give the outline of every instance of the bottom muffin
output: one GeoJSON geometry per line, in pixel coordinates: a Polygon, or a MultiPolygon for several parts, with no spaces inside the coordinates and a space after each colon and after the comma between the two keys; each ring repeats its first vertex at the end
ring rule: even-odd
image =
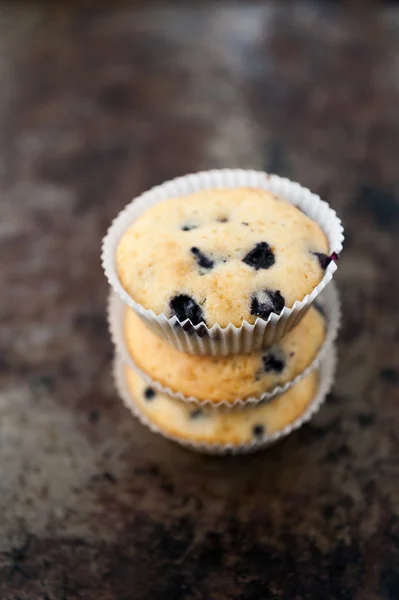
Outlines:
{"type": "Polygon", "coordinates": [[[201,407],[175,399],[157,391],[148,385],[140,375],[128,367],[123,366],[123,378],[133,410],[141,414],[163,434],[185,443],[195,443],[211,445],[238,447],[254,443],[260,443],[296,421],[307,410],[318,390],[319,376],[318,372],[313,372],[283,394],[269,401],[239,409],[227,411],[213,408],[201,407]]]}

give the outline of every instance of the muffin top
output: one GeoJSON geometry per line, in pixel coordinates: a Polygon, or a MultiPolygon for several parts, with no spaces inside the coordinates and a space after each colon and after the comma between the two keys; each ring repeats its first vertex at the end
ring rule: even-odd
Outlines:
{"type": "Polygon", "coordinates": [[[167,200],[156,204],[143,213],[125,232],[118,246],[116,256],[117,271],[123,287],[136,302],[158,314],[163,313],[169,318],[175,315],[180,322],[189,319],[194,325],[203,322],[210,328],[217,322],[222,328],[231,323],[239,327],[244,320],[254,324],[257,317],[267,319],[272,312],[279,314],[285,306],[291,307],[296,300],[302,300],[320,282],[329,263],[327,239],[318,224],[293,205],[266,190],[253,188],[206,190],[190,195],[167,200]]]}
{"type": "Polygon", "coordinates": [[[201,442],[211,444],[229,444],[237,446],[254,441],[261,441],[265,436],[269,436],[297,420],[304,412],[314,398],[317,390],[318,378],[318,372],[313,372],[283,394],[267,402],[240,410],[225,411],[212,408],[196,407],[158,392],[147,384],[137,373],[126,367],[125,374],[127,385],[131,395],[131,400],[142,413],[164,433],[186,441],[201,442]]]}
{"type": "Polygon", "coordinates": [[[132,309],[126,308],[124,335],[127,348],[132,359],[142,371],[174,392],[181,393],[187,397],[193,396],[202,401],[207,400],[216,404],[223,402],[232,404],[239,398],[258,397],[276,387],[291,381],[308,367],[317,355],[325,336],[325,324],[323,316],[312,306],[298,325],[286,334],[280,342],[267,349],[249,354],[226,356],[194,356],[178,351],[148,328],[132,309]]]}

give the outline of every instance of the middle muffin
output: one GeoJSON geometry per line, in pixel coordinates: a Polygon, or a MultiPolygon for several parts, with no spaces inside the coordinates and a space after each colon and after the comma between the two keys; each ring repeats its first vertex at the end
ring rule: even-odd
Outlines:
{"type": "Polygon", "coordinates": [[[312,306],[297,326],[292,330],[276,345],[262,351],[249,354],[226,356],[194,356],[180,352],[150,330],[132,310],[127,308],[124,321],[124,336],[127,349],[133,361],[143,373],[173,392],[182,394],[187,397],[194,397],[200,401],[208,400],[214,404],[225,403],[233,403],[239,398],[257,397],[291,381],[309,367],[316,357],[323,343],[325,336],[325,319],[316,308],[312,306]]]}

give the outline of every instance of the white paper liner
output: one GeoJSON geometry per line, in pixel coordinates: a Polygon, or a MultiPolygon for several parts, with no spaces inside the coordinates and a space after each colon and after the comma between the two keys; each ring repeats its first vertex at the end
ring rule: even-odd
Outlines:
{"type": "Polygon", "coordinates": [[[277,395],[283,393],[319,367],[320,363],[330,350],[336,339],[341,321],[341,305],[337,288],[333,282],[323,292],[317,302],[321,304],[325,313],[326,323],[326,332],[324,341],[315,358],[307,368],[293,379],[266,392],[259,396],[252,396],[245,398],[239,397],[232,401],[204,399],[200,399],[193,396],[187,396],[180,392],[176,392],[152,378],[135,363],[130,354],[126,345],[124,334],[124,325],[125,311],[130,310],[111,289],[108,305],[108,321],[110,333],[118,354],[130,368],[134,370],[150,385],[160,392],[182,401],[202,405],[208,405],[212,407],[223,407],[227,409],[244,406],[248,404],[256,404],[262,401],[271,399],[277,395]]]}
{"type": "Polygon", "coordinates": [[[269,436],[265,436],[260,440],[254,440],[243,445],[223,444],[209,444],[187,440],[168,434],[162,430],[152,421],[137,407],[126,383],[125,374],[126,364],[117,354],[114,360],[114,375],[115,385],[119,395],[128,409],[146,426],[154,433],[158,434],[191,450],[203,453],[216,455],[239,454],[251,453],[262,449],[280,440],[301,427],[311,419],[319,410],[331,389],[334,381],[337,358],[335,344],[320,365],[318,390],[314,398],[300,417],[279,431],[269,436]]]}
{"type": "Polygon", "coordinates": [[[308,307],[332,279],[337,267],[334,261],[330,262],[320,283],[303,300],[297,300],[291,308],[285,307],[279,315],[272,313],[267,321],[257,317],[254,325],[245,321],[239,328],[230,323],[225,329],[216,324],[209,328],[202,324],[191,326],[191,333],[185,332],[181,325],[190,324],[188,319],[180,323],[176,316],[169,318],[163,313],[159,315],[137,303],[126,291],[119,280],[116,264],[116,253],[119,242],[125,231],[143,212],[153,205],[164,200],[212,188],[256,187],[269,190],[297,206],[320,225],[328,240],[330,253],[340,254],[344,238],[342,224],[335,211],[317,195],[298,184],[287,179],[257,171],[224,169],[197,173],[178,178],[151,189],[132,201],[114,220],[104,238],[102,248],[102,262],[105,273],[111,286],[125,303],[135,310],[148,324],[151,328],[179,350],[190,354],[209,355],[222,355],[247,353],[275,343],[297,324],[308,307]],[[193,329],[206,333],[200,337],[193,333],[193,329]]]}

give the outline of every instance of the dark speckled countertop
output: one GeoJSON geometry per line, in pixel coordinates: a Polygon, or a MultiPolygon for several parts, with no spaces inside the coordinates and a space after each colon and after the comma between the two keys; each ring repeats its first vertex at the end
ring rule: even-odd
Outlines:
{"type": "Polygon", "coordinates": [[[111,2],[0,2],[0,276],[0,600],[372,600],[398,600],[399,596],[399,379],[398,258],[399,208],[399,8],[381,4],[377,10],[349,12],[343,4],[304,2],[294,3],[208,2],[163,4],[111,2]],[[344,322],[339,344],[340,363],[336,386],[327,404],[313,422],[274,447],[251,457],[220,459],[195,455],[155,436],[138,424],[117,399],[111,377],[111,348],[105,318],[107,288],[100,264],[100,241],[111,219],[134,195],[167,178],[197,170],[223,166],[265,168],[298,180],[323,196],[338,210],[347,228],[347,241],[337,278],[344,301],[344,322]]]}

